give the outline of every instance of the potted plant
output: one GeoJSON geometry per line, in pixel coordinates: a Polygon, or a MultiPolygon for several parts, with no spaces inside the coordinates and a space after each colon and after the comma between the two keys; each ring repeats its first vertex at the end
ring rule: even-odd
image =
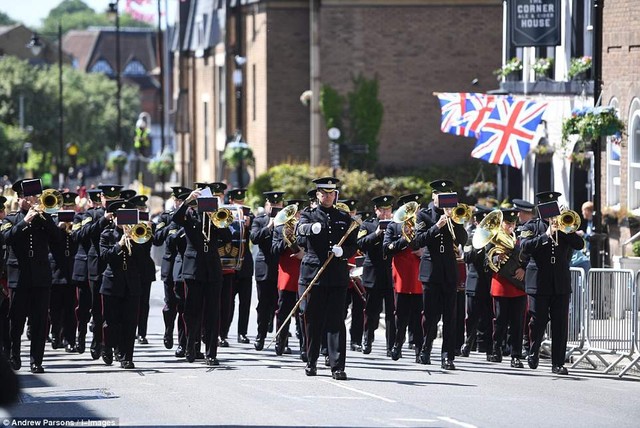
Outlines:
{"type": "Polygon", "coordinates": [[[109,153],[107,159],[106,168],[111,171],[116,172],[122,169],[126,164],[128,159],[125,151],[119,150],[115,150],[110,152],[109,153]]]}
{"type": "Polygon", "coordinates": [[[537,58],[535,62],[530,66],[535,73],[537,78],[542,77],[548,76],[549,72],[553,65],[553,58],[537,58]]]}
{"type": "Polygon", "coordinates": [[[553,156],[555,151],[554,147],[548,144],[538,144],[529,151],[535,155],[537,160],[542,161],[550,161],[553,156]]]}
{"type": "Polygon", "coordinates": [[[170,175],[174,170],[175,165],[174,164],[173,154],[167,151],[165,151],[150,160],[147,166],[148,171],[153,174],[159,177],[166,177],[170,175]]]}
{"type": "Polygon", "coordinates": [[[571,58],[568,72],[568,76],[570,80],[576,78],[580,80],[585,80],[586,72],[591,69],[592,63],[592,58],[589,56],[581,56],[583,57],[571,58]]]}
{"type": "Polygon", "coordinates": [[[522,70],[523,66],[522,62],[519,58],[515,57],[506,62],[501,68],[494,70],[493,74],[497,76],[499,80],[503,78],[507,78],[509,76],[522,70]]]}
{"type": "Polygon", "coordinates": [[[588,152],[580,151],[576,152],[569,153],[568,160],[573,163],[580,168],[585,169],[589,166],[589,162],[590,156],[588,152]]]}

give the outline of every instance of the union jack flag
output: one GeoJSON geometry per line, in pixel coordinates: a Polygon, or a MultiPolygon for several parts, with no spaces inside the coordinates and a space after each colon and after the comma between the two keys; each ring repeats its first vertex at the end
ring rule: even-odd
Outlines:
{"type": "Polygon", "coordinates": [[[441,131],[447,133],[463,136],[472,137],[477,137],[481,128],[486,119],[493,109],[495,100],[495,96],[475,93],[440,93],[438,96],[441,108],[441,131]]]}
{"type": "Polygon", "coordinates": [[[474,157],[495,164],[509,165],[519,169],[533,142],[537,128],[548,104],[525,100],[515,100],[510,97],[497,99],[494,108],[481,130],[476,145],[471,154],[474,157]]]}

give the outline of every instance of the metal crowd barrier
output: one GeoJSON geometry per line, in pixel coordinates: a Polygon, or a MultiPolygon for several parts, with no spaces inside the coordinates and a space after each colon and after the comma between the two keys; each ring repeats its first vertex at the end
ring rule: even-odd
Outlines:
{"type": "Polygon", "coordinates": [[[595,355],[605,367],[604,373],[609,373],[625,358],[631,360],[635,349],[635,334],[637,326],[637,311],[636,284],[633,271],[628,269],[591,268],[588,273],[584,296],[584,316],[585,346],[583,354],[573,364],[572,369],[585,360],[591,364],[593,368],[598,367],[590,357],[595,355]],[[602,355],[613,355],[618,357],[613,362],[607,361],[602,355]]]}
{"type": "Polygon", "coordinates": [[[640,313],[640,293],[638,293],[638,286],[640,279],[640,272],[637,272],[635,279],[635,284],[633,292],[633,299],[634,303],[633,312],[633,324],[634,328],[633,335],[633,345],[636,354],[635,358],[617,375],[621,378],[636,365],[640,370],[640,313]]]}
{"type": "MultiPolygon", "coordinates": [[[[584,324],[585,312],[585,273],[583,268],[570,267],[571,275],[571,287],[572,293],[569,308],[567,349],[565,359],[568,359],[573,353],[584,353],[585,333],[584,324]]],[[[546,352],[551,353],[551,323],[548,323],[545,333],[546,339],[543,341],[542,346],[546,352]]]]}

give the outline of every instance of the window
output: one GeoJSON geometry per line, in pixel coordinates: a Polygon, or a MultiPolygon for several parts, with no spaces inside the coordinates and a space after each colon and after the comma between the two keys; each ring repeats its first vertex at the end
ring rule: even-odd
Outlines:
{"type": "Polygon", "coordinates": [[[256,94],[257,90],[256,79],[256,66],[254,63],[252,66],[252,115],[253,121],[256,121],[256,94]]]}
{"type": "Polygon", "coordinates": [[[114,76],[115,74],[113,69],[107,61],[103,59],[100,59],[91,67],[90,72],[99,73],[103,73],[110,76],[114,76]]]}
{"type": "Polygon", "coordinates": [[[218,100],[217,119],[217,129],[223,129],[225,125],[226,106],[225,103],[225,76],[224,67],[218,67],[218,79],[217,96],[218,100]]]}
{"type": "Polygon", "coordinates": [[[203,115],[204,137],[204,160],[208,160],[209,146],[209,131],[208,102],[204,100],[203,105],[203,115]]]}
{"type": "Polygon", "coordinates": [[[571,57],[592,56],[592,47],[593,41],[592,37],[593,31],[592,13],[593,5],[593,0],[572,0],[571,30],[571,57]]]}
{"type": "Polygon", "coordinates": [[[144,66],[140,61],[134,59],[128,62],[123,72],[124,75],[128,75],[137,76],[146,75],[147,71],[144,66]]]}
{"type": "Polygon", "coordinates": [[[629,210],[636,210],[640,211],[640,101],[634,100],[632,107],[632,113],[630,116],[628,133],[629,151],[629,170],[628,175],[629,179],[628,186],[628,206],[629,210]]]}
{"type": "MultiPolygon", "coordinates": [[[[607,189],[606,194],[607,198],[606,203],[607,206],[620,206],[620,170],[621,144],[612,137],[607,137],[606,154],[607,158],[606,183],[607,189]]],[[[618,101],[614,98],[609,105],[615,108],[619,116],[618,101]]]]}

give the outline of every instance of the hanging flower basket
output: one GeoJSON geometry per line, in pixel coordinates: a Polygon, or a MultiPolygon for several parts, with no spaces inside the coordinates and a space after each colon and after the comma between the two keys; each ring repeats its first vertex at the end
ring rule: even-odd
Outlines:
{"type": "Polygon", "coordinates": [[[562,136],[563,146],[566,146],[570,135],[578,135],[578,151],[583,151],[589,148],[587,145],[592,142],[599,140],[602,136],[620,135],[620,139],[624,134],[626,126],[624,122],[617,115],[615,111],[612,107],[599,107],[591,108],[575,109],[572,113],[571,117],[564,119],[562,126],[562,136]]]}
{"type": "Polygon", "coordinates": [[[574,79],[581,80],[585,80],[586,74],[591,68],[592,64],[592,59],[589,55],[576,58],[571,58],[568,72],[568,76],[570,80],[574,79]]]}
{"type": "Polygon", "coordinates": [[[467,196],[478,198],[490,196],[495,194],[496,188],[495,184],[493,182],[485,181],[479,181],[471,184],[465,187],[466,192],[467,196]]]}
{"type": "Polygon", "coordinates": [[[230,168],[237,168],[243,161],[247,166],[251,166],[254,164],[255,160],[252,149],[246,143],[242,142],[232,142],[227,144],[222,157],[226,165],[230,168]]]}
{"type": "Polygon", "coordinates": [[[107,170],[115,172],[123,168],[126,164],[128,159],[126,152],[119,150],[114,150],[108,154],[106,165],[107,170]]]}
{"type": "Polygon", "coordinates": [[[502,78],[507,78],[507,76],[513,75],[522,70],[523,66],[522,62],[518,57],[512,58],[499,69],[494,70],[493,74],[497,76],[498,80],[502,78]]]}
{"type": "Polygon", "coordinates": [[[555,151],[554,147],[548,144],[538,144],[530,150],[530,153],[533,153],[538,161],[551,161],[555,151]]]}
{"type": "Polygon", "coordinates": [[[574,164],[578,167],[582,169],[587,169],[590,164],[590,157],[589,153],[581,151],[576,152],[569,153],[568,160],[574,164]]]}
{"type": "Polygon", "coordinates": [[[161,154],[156,156],[150,160],[147,166],[148,171],[153,174],[159,177],[165,177],[170,175],[174,170],[175,166],[173,156],[173,154],[165,151],[161,154]]]}

